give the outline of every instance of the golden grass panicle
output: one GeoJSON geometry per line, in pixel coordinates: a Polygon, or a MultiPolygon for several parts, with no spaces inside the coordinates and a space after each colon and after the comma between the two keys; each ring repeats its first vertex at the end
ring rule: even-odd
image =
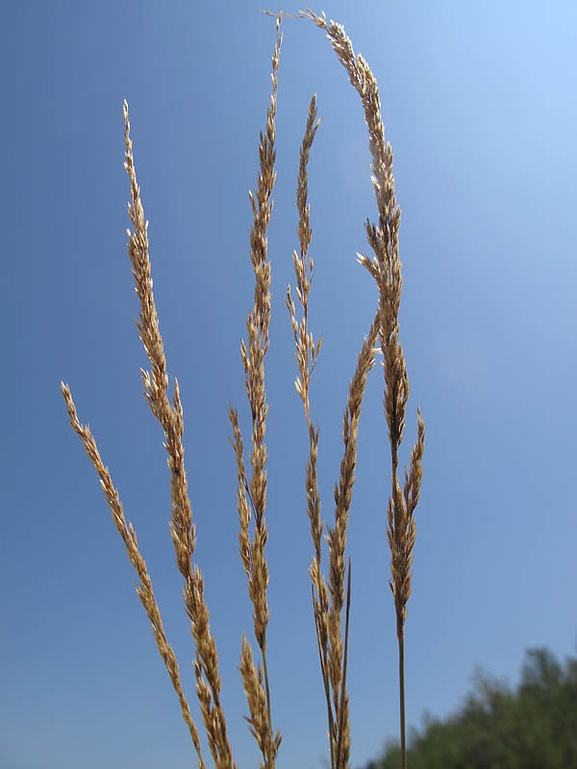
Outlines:
{"type": "Polygon", "coordinates": [[[314,551],[311,567],[313,606],[321,670],[327,706],[332,769],[349,766],[350,744],[348,698],[346,687],[346,654],[348,639],[348,613],[343,647],[342,616],[345,599],[345,567],[346,533],[355,477],[358,425],[368,374],[374,364],[374,350],[378,329],[375,321],[358,357],[356,372],[350,385],[343,427],[344,451],[339,481],[335,488],[335,525],[328,528],[327,539],[329,550],[329,579],[328,588],[321,569],[323,524],[321,520],[317,472],[319,428],[312,425],[310,414],[310,382],[321,348],[321,338],[316,342],[309,328],[309,301],[314,265],[309,249],[312,236],[308,198],[308,164],[311,148],[319,123],[316,117],[316,97],[312,98],[301,149],[297,187],[298,231],[300,254],[292,253],[296,280],[295,292],[300,306],[300,321],[297,317],[296,305],[289,285],[286,298],[295,342],[298,375],[294,384],[302,402],[309,435],[309,454],[306,470],[307,508],[314,551]]]}
{"type": "MultiPolygon", "coordinates": [[[[128,250],[140,308],[138,331],[151,365],[151,372],[141,370],[146,401],[163,428],[170,472],[171,500],[171,519],[170,528],[178,568],[184,578],[183,596],[196,648],[195,667],[198,695],[210,749],[218,769],[231,769],[235,767],[227,736],[225,716],[220,703],[220,679],[216,646],[210,630],[208,609],[204,600],[204,586],[200,571],[191,564],[196,540],[185,467],[183,442],[184,422],[182,404],[177,380],[170,400],[166,359],[152,287],[148,233],[135,170],[127,102],[123,106],[125,126],[125,167],[130,181],[131,201],[127,209],[135,231],[128,230],[128,250]]],[[[166,639],[144,560],[139,553],[136,537],[131,525],[126,526],[120,499],[103,464],[89,429],[80,425],[70,391],[66,385],[61,384],[72,426],[79,435],[100,478],[117,528],[125,543],[129,557],[139,576],[141,584],[137,590],[152,625],[158,647],[180,701],[184,719],[188,726],[199,760],[199,766],[204,767],[197,730],[182,690],[176,659],[166,639]]]]}
{"type": "Polygon", "coordinates": [[[357,366],[349,387],[349,393],[343,419],[343,441],[344,447],[339,477],[334,489],[335,509],[334,526],[327,529],[327,540],[329,551],[329,593],[330,597],[328,616],[328,673],[333,696],[334,720],[337,730],[334,742],[336,746],[334,769],[345,769],[349,766],[350,748],[349,715],[349,703],[345,679],[347,662],[346,651],[348,638],[345,632],[343,649],[342,615],[345,604],[345,560],[348,523],[355,477],[359,426],[362,404],[369,374],[375,363],[375,345],[377,338],[377,323],[375,319],[357,357],[357,366]]]}
{"type": "Polygon", "coordinates": [[[295,292],[302,310],[301,320],[297,320],[297,313],[290,286],[287,287],[286,305],[289,312],[295,343],[295,350],[298,374],[295,381],[295,387],[302,401],[309,435],[309,455],[306,471],[306,486],[307,506],[315,554],[313,560],[316,564],[314,585],[318,595],[322,592],[319,585],[323,523],[320,516],[320,499],[318,489],[317,467],[319,430],[312,423],[310,415],[310,383],[322,346],[322,336],[315,342],[313,334],[309,330],[309,315],[308,306],[314,268],[314,263],[308,252],[312,236],[310,221],[310,206],[308,202],[308,165],[311,148],[321,120],[317,118],[316,95],[313,95],[309,107],[306,127],[301,147],[296,201],[299,214],[298,233],[301,253],[293,252],[293,264],[295,272],[296,284],[295,292]]]}
{"type": "Polygon", "coordinates": [[[140,336],[151,365],[151,372],[141,371],[146,398],[152,412],[163,428],[171,478],[171,533],[176,555],[177,566],[184,579],[183,598],[196,648],[197,690],[210,749],[217,768],[230,769],[235,765],[227,736],[226,721],[220,700],[221,682],[215,641],[210,629],[208,609],[204,599],[204,584],[198,567],[193,567],[192,561],[196,540],[184,460],[183,434],[184,430],[183,412],[178,385],[176,380],[171,404],[168,394],[168,378],[166,361],[152,286],[147,228],[134,163],[127,102],[124,106],[125,132],[125,167],[130,181],[131,201],[128,208],[134,231],[127,231],[129,239],[128,248],[136,289],[140,302],[140,316],[137,324],[140,336]],[[206,683],[210,692],[210,700],[200,696],[199,675],[206,683]]]}
{"type": "Polygon", "coordinates": [[[167,640],[159,608],[154,594],[151,580],[147,570],[146,563],[139,550],[136,534],[131,523],[127,524],[118,491],[114,485],[108,468],[104,465],[95,440],[88,425],[81,425],[69,386],[61,381],[61,388],[72,428],[79,436],[86,452],[99,477],[102,488],[111,512],[114,523],[125,545],[128,556],[139,578],[137,593],[150,622],[158,649],[179,699],[183,719],[187,725],[197,754],[199,769],[205,769],[197,728],[191,714],[187,699],[183,691],[178,663],[173,650],[167,640]]]}
{"type": "Polygon", "coordinates": [[[267,231],[273,207],[272,194],[276,177],[275,164],[276,117],[279,63],[282,41],[280,14],[277,19],[277,40],[272,59],[272,92],[267,113],[266,130],[260,134],[259,155],[259,168],[256,193],[249,192],[253,216],[250,238],[250,256],[255,278],[254,303],[247,319],[248,344],[241,340],[241,359],[244,371],[245,387],[251,414],[251,448],[249,455],[251,473],[249,478],[246,472],[242,437],[237,410],[229,404],[229,415],[233,432],[231,442],[235,452],[238,485],[237,504],[239,515],[239,544],[241,557],[247,576],[249,596],[253,606],[253,620],[255,637],[261,652],[262,668],[255,669],[249,642],[243,638],[241,672],[250,713],[249,723],[251,732],[256,738],[267,769],[274,768],[281,740],[280,731],[273,735],[270,692],[267,662],[267,644],[266,635],[269,618],[269,611],[267,594],[269,574],[265,551],[268,534],[266,517],[267,453],[265,440],[268,409],[265,386],[265,359],[269,346],[269,332],[271,305],[271,266],[268,257],[267,231]],[[251,537],[251,521],[254,517],[254,529],[251,537]]]}
{"type": "Polygon", "coordinates": [[[412,452],[409,471],[405,471],[405,485],[402,493],[398,479],[398,453],[404,434],[406,405],[409,395],[409,383],[404,355],[399,336],[399,311],[402,289],[402,266],[399,256],[399,243],[400,209],[396,202],[392,147],[386,142],[377,82],[368,64],[360,54],[355,56],[352,44],[343,27],[307,9],[301,16],[311,20],[326,33],[337,56],[347,71],[351,83],[360,96],[369,135],[369,147],[372,159],[372,180],[378,212],[378,224],[366,223],[367,238],[374,253],[373,259],[359,254],[359,262],[370,272],[377,284],[379,295],[378,332],[383,359],[385,385],[384,408],[388,428],[392,462],[391,473],[392,492],[388,504],[388,518],[387,535],[391,551],[391,589],[394,595],[399,649],[400,708],[402,764],[406,766],[404,675],[404,629],[407,602],[410,595],[412,554],[416,533],[414,511],[418,501],[421,481],[425,434],[424,423],[417,408],[418,430],[417,439],[412,452]]]}
{"type": "Polygon", "coordinates": [[[306,466],[305,488],[310,529],[314,552],[309,571],[312,582],[312,599],[322,679],[326,698],[331,752],[333,756],[337,732],[331,703],[330,684],[328,673],[328,589],[321,569],[322,555],[322,541],[324,525],[321,519],[321,504],[318,483],[318,451],[320,428],[313,425],[310,414],[310,383],[322,346],[322,336],[315,342],[313,333],[309,331],[309,300],[314,270],[314,260],[309,254],[309,248],[312,238],[312,231],[310,223],[310,205],[308,201],[308,166],[311,148],[321,121],[317,117],[316,95],[312,96],[309,106],[307,120],[300,151],[300,158],[297,185],[296,203],[299,216],[298,226],[299,252],[293,250],[293,263],[296,282],[295,291],[300,307],[300,321],[297,317],[297,310],[290,285],[287,287],[286,300],[295,342],[295,353],[297,364],[297,376],[295,380],[295,388],[302,402],[309,436],[309,454],[306,466]]]}

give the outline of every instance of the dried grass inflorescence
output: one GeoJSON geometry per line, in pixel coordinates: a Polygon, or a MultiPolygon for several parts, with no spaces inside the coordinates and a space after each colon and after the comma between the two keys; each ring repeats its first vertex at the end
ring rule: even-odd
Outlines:
{"type": "Polygon", "coordinates": [[[81,425],[69,387],[62,381],[61,388],[72,427],[79,436],[87,454],[98,475],[116,527],[125,545],[129,559],[136,570],[139,580],[137,592],[150,622],[159,651],[179,699],[183,718],[188,727],[198,758],[199,769],[204,769],[205,765],[202,757],[198,730],[192,717],[187,699],[183,691],[178,663],[173,650],[167,640],[159,608],[155,598],[150,577],[147,570],[146,563],[140,552],[136,535],[131,523],[127,524],[118,491],[114,485],[109,471],[102,461],[97,445],[88,425],[81,425]]]}
{"type": "Polygon", "coordinates": [[[402,493],[398,478],[399,450],[404,434],[406,405],[409,395],[409,382],[403,350],[400,342],[399,312],[402,289],[402,266],[399,254],[400,209],[396,201],[392,147],[386,142],[377,81],[362,54],[355,55],[352,44],[342,25],[327,20],[323,13],[320,17],[308,9],[298,15],[312,21],[325,32],[339,60],[347,71],[351,83],[360,96],[369,135],[369,147],[372,159],[372,180],[378,212],[378,223],[366,222],[367,239],[374,253],[373,259],[359,253],[358,260],[376,280],[379,297],[377,319],[378,335],[382,352],[385,385],[384,408],[388,429],[391,454],[391,495],[388,502],[388,517],[387,536],[391,552],[391,588],[394,597],[399,647],[400,707],[401,715],[401,752],[406,766],[404,680],[404,627],[411,588],[412,553],[416,535],[414,512],[419,499],[425,436],[424,424],[419,408],[417,412],[418,429],[417,439],[412,451],[409,470],[404,470],[404,483],[402,493]]]}
{"type": "MultiPolygon", "coordinates": [[[[125,100],[123,109],[125,124],[125,167],[130,181],[131,199],[128,210],[134,228],[133,232],[128,231],[128,251],[131,262],[136,292],[140,302],[140,315],[137,324],[140,337],[151,365],[151,371],[141,371],[146,401],[163,428],[170,472],[171,500],[171,519],[170,528],[178,568],[184,579],[183,597],[196,649],[194,664],[197,695],[212,757],[217,769],[231,769],[235,767],[227,735],[226,720],[220,700],[221,682],[215,641],[210,629],[208,608],[204,599],[204,583],[199,569],[192,561],[196,540],[184,461],[183,431],[184,427],[183,412],[177,380],[171,401],[168,394],[169,384],[166,359],[153,292],[147,227],[135,170],[127,104],[125,100]]],[[[126,545],[130,559],[142,580],[138,591],[151,622],[159,650],[181,702],[181,707],[198,755],[199,766],[204,767],[197,730],[181,687],[174,656],[166,642],[158,608],[132,526],[126,527],[118,495],[104,466],[89,430],[80,424],[69,388],[63,384],[62,388],[73,428],[80,436],[87,452],[99,475],[117,527],[126,545]]]]}
{"type": "MultiPolygon", "coordinates": [[[[414,512],[419,499],[425,432],[419,409],[417,436],[402,489],[398,478],[399,450],[403,439],[409,384],[399,327],[402,274],[398,237],[401,213],[396,201],[392,149],[385,139],[377,82],[362,55],[356,55],[343,27],[309,10],[298,13],[324,30],[361,99],[368,131],[378,222],[366,222],[366,234],[375,257],[357,256],[376,282],[379,303],[367,337],[363,341],[349,389],[343,420],[343,452],[334,493],[334,523],[329,527],[322,521],[318,477],[319,428],[311,420],[310,385],[323,340],[316,340],[309,327],[309,303],[315,262],[309,254],[312,235],[308,197],[308,162],[319,123],[315,95],[311,100],[300,153],[297,194],[299,252],[293,252],[298,310],[290,286],[285,297],[295,341],[297,366],[296,389],[303,406],[309,441],[305,486],[313,554],[310,569],[314,621],[327,711],[331,769],[348,769],[350,762],[349,698],[346,685],[351,594],[351,560],[347,555],[347,532],[355,480],[360,415],[368,378],[378,352],[383,352],[384,403],[391,453],[391,495],[388,501],[387,536],[391,552],[391,587],[394,597],[398,636],[402,767],[406,769],[404,674],[404,627],[411,588],[412,553],[416,534],[414,512]],[[328,547],[328,568],[323,569],[323,534],[328,547]]],[[[276,177],[275,152],[278,76],[282,38],[280,13],[276,23],[277,39],[272,60],[272,89],[265,130],[260,135],[257,189],[250,196],[253,218],[250,236],[250,256],[255,278],[254,301],[247,319],[248,342],[241,341],[241,359],[251,418],[250,448],[247,468],[240,419],[234,406],[228,405],[238,485],[239,547],[253,609],[254,634],[261,658],[255,665],[252,646],[243,633],[240,657],[240,672],[249,709],[248,725],[261,753],[260,769],[274,769],[281,741],[280,731],[273,732],[267,651],[269,573],[265,550],[269,532],[266,516],[267,478],[265,360],[268,351],[271,307],[271,266],[268,254],[267,232],[272,212],[272,195],[276,177]]],[[[184,580],[183,598],[195,645],[194,669],[197,695],[211,756],[217,769],[235,769],[221,698],[221,682],[216,644],[211,632],[202,574],[193,561],[196,538],[184,460],[184,418],[177,380],[169,397],[169,376],[153,293],[147,227],[135,171],[127,102],[124,103],[125,163],[131,190],[129,213],[134,232],[128,231],[128,250],[141,312],[136,326],[150,362],[150,371],[141,371],[146,401],[163,428],[170,472],[171,502],[170,528],[178,568],[184,580]]],[[[173,684],[202,769],[204,765],[198,731],[182,688],[178,663],[167,639],[149,575],[131,523],[126,523],[122,504],[88,426],[81,425],[69,387],[62,382],[62,390],[71,423],[98,474],[116,526],[139,578],[138,594],[151,623],[157,646],[173,684]]]]}
{"type": "Polygon", "coordinates": [[[262,663],[255,668],[250,641],[243,635],[240,668],[250,713],[248,720],[250,731],[256,739],[264,761],[260,766],[266,769],[274,768],[281,741],[280,730],[273,734],[266,637],[269,615],[267,591],[269,574],[265,551],[269,528],[266,521],[267,457],[265,438],[268,409],[265,386],[265,359],[269,346],[269,331],[271,307],[271,266],[268,257],[267,231],[273,207],[272,194],[276,177],[275,164],[276,119],[278,76],[282,38],[279,15],[276,22],[277,41],[272,59],[272,93],[268,110],[265,132],[260,134],[259,155],[259,169],[256,194],[249,193],[254,218],[250,236],[250,256],[255,278],[254,303],[247,320],[248,345],[242,340],[240,350],[251,419],[250,479],[246,472],[242,434],[236,409],[229,404],[229,416],[233,432],[231,441],[235,454],[237,469],[237,507],[239,515],[239,542],[241,558],[247,576],[249,596],[253,606],[254,635],[261,652],[262,663]],[[251,538],[251,522],[254,517],[254,526],[251,538]]]}
{"type": "Polygon", "coordinates": [[[309,328],[309,302],[314,266],[309,250],[312,237],[308,199],[308,163],[312,144],[319,125],[315,96],[309,105],[308,118],[301,147],[297,190],[298,230],[300,253],[294,252],[293,259],[296,281],[295,291],[300,307],[300,321],[290,287],[287,291],[286,303],[289,311],[295,342],[298,375],[294,384],[302,402],[309,435],[309,456],[306,469],[306,486],[307,508],[314,551],[310,571],[312,582],[313,608],[322,676],[327,704],[331,764],[332,768],[348,766],[350,752],[349,703],[346,685],[347,645],[348,633],[342,631],[342,617],[345,604],[345,589],[347,528],[354,485],[359,421],[368,375],[375,362],[375,347],[378,329],[374,321],[358,355],[357,367],[350,385],[343,423],[343,455],[338,482],[335,486],[335,514],[333,527],[327,527],[327,540],[329,552],[329,573],[328,584],[322,572],[322,535],[325,524],[321,521],[317,469],[320,428],[313,426],[310,414],[310,382],[321,348],[321,337],[317,342],[309,328]]]}

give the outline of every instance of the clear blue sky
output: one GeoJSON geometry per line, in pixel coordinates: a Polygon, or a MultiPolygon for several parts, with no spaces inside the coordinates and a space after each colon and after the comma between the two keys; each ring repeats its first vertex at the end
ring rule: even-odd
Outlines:
{"type": "MultiPolygon", "coordinates": [[[[261,2],[58,1],[0,3],[0,60],[2,73],[1,174],[3,402],[0,564],[0,768],[5,769],[178,769],[194,765],[193,748],[134,588],[135,578],[91,467],[67,421],[58,381],[69,381],[83,422],[89,422],[136,528],[193,703],[192,648],[168,531],[169,491],[162,436],[141,395],[139,367],[146,364],[133,321],[138,312],[126,249],[128,183],[123,168],[122,99],[129,99],[137,170],[150,229],[153,276],[171,375],[178,375],[185,409],[187,458],[198,537],[197,558],[205,576],[213,629],[217,637],[232,744],[240,767],[257,766],[256,747],[242,720],[246,707],[237,669],[242,630],[252,629],[237,541],[234,468],[226,410],[229,399],[247,416],[238,347],[253,294],[247,247],[251,216],[247,192],[255,183],[258,134],[268,105],[274,21],[260,13],[261,2]]],[[[417,402],[426,422],[427,442],[407,635],[407,702],[409,723],[419,725],[425,709],[440,718],[459,706],[476,664],[515,683],[526,648],[545,645],[561,656],[574,653],[577,630],[577,507],[571,479],[575,477],[576,392],[577,8],[571,0],[468,3],[335,0],[323,9],[342,24],[379,79],[387,134],[394,147],[405,283],[400,327],[412,386],[404,461],[414,438],[417,402]]],[[[286,20],[280,78],[278,128],[278,183],[270,237],[274,298],[269,369],[270,662],[275,723],[284,733],[278,769],[319,769],[326,754],[326,726],[306,572],[311,553],[303,490],[307,441],[301,406],[294,390],[295,363],[284,297],[296,244],[294,193],[299,145],[310,95],[317,91],[323,121],[310,166],[315,279],[311,307],[312,328],[325,336],[311,407],[320,426],[324,517],[330,519],[347,385],[377,297],[369,276],[355,262],[355,251],[365,251],[363,222],[374,215],[366,134],[357,96],[324,36],[310,22],[286,20]]],[[[384,526],[389,467],[380,369],[373,371],[362,418],[357,485],[350,525],[353,584],[350,675],[354,767],[363,765],[397,729],[396,644],[384,526]]]]}

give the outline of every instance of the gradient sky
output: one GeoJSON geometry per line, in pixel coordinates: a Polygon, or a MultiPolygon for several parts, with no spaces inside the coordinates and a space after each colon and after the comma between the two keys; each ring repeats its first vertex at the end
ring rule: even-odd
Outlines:
{"type": "MultiPolygon", "coordinates": [[[[69,426],[58,382],[70,383],[82,421],[90,423],[139,538],[196,713],[190,662],[193,652],[168,530],[169,488],[161,433],[142,397],[139,367],[147,364],[132,319],[139,314],[126,251],[128,183],[123,168],[122,99],[129,100],[136,165],[149,228],[155,290],[171,375],[179,378],[185,411],[187,460],[201,565],[219,653],[230,736],[240,768],[257,766],[257,749],[241,717],[247,712],[238,672],[241,633],[252,625],[237,543],[235,470],[226,410],[232,400],[248,423],[238,346],[254,290],[247,251],[251,216],[247,190],[255,185],[258,136],[269,100],[274,21],[260,13],[261,1],[209,3],[137,0],[4,2],[0,4],[0,54],[2,75],[1,184],[3,375],[0,571],[0,769],[181,769],[196,765],[187,730],[134,588],[135,578],[86,455],[69,426]]],[[[442,718],[461,704],[476,665],[515,684],[526,648],[545,645],[561,657],[576,651],[577,517],[571,479],[575,474],[576,393],[577,7],[574,2],[334,1],[323,10],[342,23],[379,78],[387,137],[394,147],[405,280],[400,325],[411,384],[403,462],[414,440],[417,402],[426,421],[427,439],[406,644],[408,721],[418,727],[424,710],[442,718]]],[[[359,101],[323,34],[309,22],[286,20],[279,89],[277,189],[270,238],[274,293],[268,375],[270,625],[269,642],[274,721],[284,734],[278,769],[318,769],[327,755],[325,716],[306,571],[312,553],[304,504],[305,424],[293,383],[296,372],[290,326],[283,303],[296,241],[294,194],[299,148],[309,97],[316,91],[323,120],[309,166],[315,273],[310,325],[325,340],[312,394],[313,419],[321,425],[321,479],[325,520],[332,518],[332,490],[340,462],[342,413],[359,346],[369,327],[376,298],[370,277],[355,261],[355,251],[366,251],[363,223],[375,215],[365,128],[359,101]]],[[[350,523],[353,586],[349,672],[354,766],[360,767],[397,733],[396,638],[384,525],[390,463],[382,407],[382,374],[377,367],[369,383],[361,425],[358,477],[350,523]]]]}

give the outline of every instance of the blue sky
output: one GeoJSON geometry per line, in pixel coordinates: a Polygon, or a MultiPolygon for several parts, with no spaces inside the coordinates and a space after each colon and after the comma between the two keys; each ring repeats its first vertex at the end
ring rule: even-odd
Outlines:
{"type": "MultiPolygon", "coordinates": [[[[161,432],[142,398],[139,367],[146,364],[133,321],[138,312],[126,249],[128,183],[123,168],[122,99],[129,100],[136,165],[149,227],[154,283],[171,375],[179,378],[185,411],[187,459],[201,566],[219,650],[231,740],[240,768],[258,765],[255,745],[242,720],[246,707],[237,670],[241,632],[252,628],[236,537],[235,472],[226,411],[229,400],[247,417],[238,347],[253,294],[247,247],[251,216],[247,190],[255,185],[258,134],[268,105],[274,21],[260,13],[261,2],[58,1],[0,4],[0,51],[3,81],[1,216],[4,348],[0,566],[3,605],[0,638],[0,766],[4,769],[149,769],[194,766],[193,748],[134,588],[135,579],[88,460],[68,424],[58,381],[70,383],[83,422],[89,422],[134,524],[193,703],[192,648],[168,531],[169,489],[161,432]]],[[[405,282],[400,324],[411,384],[404,462],[414,439],[417,402],[426,421],[427,441],[406,639],[408,722],[419,726],[424,710],[441,717],[458,708],[476,665],[515,684],[526,648],[544,645],[560,656],[574,653],[577,633],[577,506],[572,490],[575,461],[576,320],[577,8],[573,2],[335,2],[323,8],[344,27],[379,79],[387,135],[394,148],[405,282]]],[[[358,98],[325,38],[310,22],[286,20],[279,89],[277,189],[269,241],[273,268],[272,344],[268,358],[269,542],[271,620],[269,638],[274,721],[284,735],[278,766],[317,769],[327,755],[325,717],[306,573],[311,554],[303,490],[307,440],[300,403],[294,390],[295,362],[284,298],[296,242],[294,192],[300,141],[310,95],[316,91],[323,121],[310,164],[310,186],[316,271],[311,302],[311,328],[325,340],[313,391],[312,416],[321,426],[321,479],[325,519],[330,519],[347,385],[377,300],[369,275],[356,264],[355,251],[365,251],[363,222],[374,215],[366,134],[358,98]]],[[[350,524],[353,583],[349,676],[352,716],[352,763],[359,768],[397,733],[396,643],[384,527],[389,466],[380,369],[369,382],[361,426],[358,477],[350,524]]]]}

